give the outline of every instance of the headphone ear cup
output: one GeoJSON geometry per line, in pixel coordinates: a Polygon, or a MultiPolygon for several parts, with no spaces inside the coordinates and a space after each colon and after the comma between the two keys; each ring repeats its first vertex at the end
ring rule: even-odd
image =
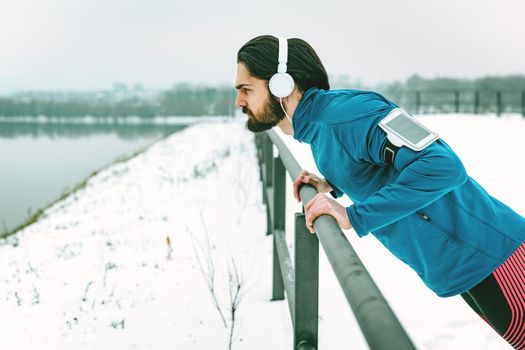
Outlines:
{"type": "Polygon", "coordinates": [[[291,95],[294,89],[295,85],[293,78],[287,73],[276,73],[270,78],[269,85],[270,92],[275,96],[281,98],[287,97],[287,96],[291,95]]]}

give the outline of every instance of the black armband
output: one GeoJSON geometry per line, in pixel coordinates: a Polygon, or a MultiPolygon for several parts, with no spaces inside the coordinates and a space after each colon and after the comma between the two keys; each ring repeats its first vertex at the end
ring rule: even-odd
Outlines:
{"type": "Polygon", "coordinates": [[[341,190],[340,190],[329,181],[325,178],[325,181],[331,186],[333,190],[329,192],[332,197],[336,199],[340,197],[343,194],[341,190]]]}
{"type": "Polygon", "coordinates": [[[383,147],[381,152],[383,159],[387,165],[393,165],[395,157],[399,149],[400,148],[394,145],[387,139],[383,147]]]}

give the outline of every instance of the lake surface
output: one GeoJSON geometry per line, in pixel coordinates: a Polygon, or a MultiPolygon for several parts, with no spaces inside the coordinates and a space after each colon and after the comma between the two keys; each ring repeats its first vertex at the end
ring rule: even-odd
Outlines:
{"type": "Polygon", "coordinates": [[[143,149],[154,142],[186,127],[186,125],[102,124],[91,123],[87,124],[8,122],[0,122],[0,233],[9,231],[21,224],[33,213],[51,203],[93,173],[118,159],[128,157],[143,149]]]}

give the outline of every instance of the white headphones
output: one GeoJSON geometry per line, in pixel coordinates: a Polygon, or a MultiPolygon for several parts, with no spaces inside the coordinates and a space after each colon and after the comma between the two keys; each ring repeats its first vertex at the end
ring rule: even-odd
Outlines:
{"type": "Polygon", "coordinates": [[[271,77],[269,83],[269,89],[271,93],[275,96],[280,98],[284,98],[292,94],[295,84],[292,76],[287,73],[288,40],[285,38],[279,38],[278,66],[278,72],[271,77]]]}

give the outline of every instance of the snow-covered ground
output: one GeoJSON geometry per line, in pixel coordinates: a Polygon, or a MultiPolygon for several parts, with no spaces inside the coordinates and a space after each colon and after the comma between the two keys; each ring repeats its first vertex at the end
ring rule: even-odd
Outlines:
{"type": "MultiPolygon", "coordinates": [[[[292,328],[287,302],[271,300],[271,237],[265,236],[266,222],[252,135],[243,128],[242,120],[194,125],[155,144],[131,160],[111,165],[90,179],[87,186],[47,210],[43,219],[0,244],[0,347],[14,349],[227,349],[231,327],[230,298],[240,280],[242,296],[235,315],[233,349],[290,349],[292,344],[292,328]],[[214,304],[204,275],[213,270],[216,297],[225,322],[214,304]]],[[[510,348],[457,297],[443,299],[433,295],[410,269],[398,261],[370,235],[360,240],[350,230],[346,234],[417,346],[422,349],[503,349],[510,348]]],[[[520,172],[523,153],[520,140],[525,133],[525,120],[519,117],[479,117],[464,115],[438,115],[422,119],[426,125],[438,132],[459,154],[471,175],[494,195],[510,205],[521,214],[525,214],[525,186],[520,172]]],[[[333,273],[321,249],[320,279],[319,349],[367,348],[333,273]]],[[[315,170],[308,148],[285,137],[305,169],[315,170]]],[[[287,229],[291,247],[291,214],[300,210],[289,191],[287,229]]]]}

